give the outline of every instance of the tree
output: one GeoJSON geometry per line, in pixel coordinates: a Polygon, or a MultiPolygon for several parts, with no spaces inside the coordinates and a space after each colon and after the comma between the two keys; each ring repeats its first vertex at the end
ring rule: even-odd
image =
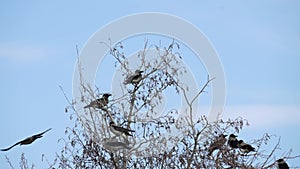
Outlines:
{"type": "MultiPolygon", "coordinates": [[[[208,88],[215,77],[208,77],[200,90],[194,93],[193,97],[188,97],[189,85],[181,82],[179,76],[184,74],[187,70],[181,63],[180,44],[173,40],[168,47],[162,47],[146,43],[138,55],[139,63],[137,70],[142,70],[143,72],[136,71],[131,68],[128,58],[124,53],[124,47],[121,42],[112,47],[104,43],[110,50],[110,55],[114,57],[116,61],[115,67],[118,67],[127,84],[123,84],[124,90],[117,96],[112,95],[113,99],[100,106],[85,108],[80,114],[75,104],[88,105],[92,102],[96,104],[101,98],[99,90],[85,83],[84,78],[81,73],[81,102],[71,101],[67,98],[69,105],[66,109],[70,114],[70,119],[75,121],[74,127],[66,128],[66,137],[59,140],[65,142],[65,146],[51,165],[49,163],[49,168],[241,168],[245,169],[258,168],[275,168],[274,152],[279,149],[280,138],[270,153],[266,152],[265,148],[273,136],[266,134],[258,139],[246,140],[255,148],[255,152],[244,153],[238,148],[232,148],[227,145],[227,140],[217,139],[233,133],[238,134],[244,127],[249,125],[246,119],[239,117],[235,119],[219,120],[210,123],[206,117],[195,110],[193,106],[197,103],[196,99],[208,88]],[[171,88],[176,94],[181,94],[185,100],[188,109],[183,110],[171,109],[161,114],[156,112],[156,108],[163,100],[163,92],[171,88]],[[110,126],[111,122],[119,127],[120,134],[114,134],[110,126]],[[156,57],[147,60],[147,54],[154,49],[156,57]],[[128,131],[129,135],[124,135],[121,131],[128,131]],[[142,78],[133,81],[134,76],[142,78]]],[[[300,157],[291,155],[291,151],[281,158],[287,159],[300,157]]]]}

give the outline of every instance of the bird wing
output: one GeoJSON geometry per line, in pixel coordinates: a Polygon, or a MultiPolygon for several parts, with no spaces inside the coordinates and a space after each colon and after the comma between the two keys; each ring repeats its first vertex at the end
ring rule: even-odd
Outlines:
{"type": "Polygon", "coordinates": [[[91,103],[87,105],[83,108],[87,108],[95,106],[97,104],[96,101],[92,101],[93,102],[89,102],[91,103]]]}
{"type": "Polygon", "coordinates": [[[43,134],[47,132],[53,128],[50,128],[45,131],[41,133],[37,134],[36,134],[21,141],[20,140],[21,145],[31,144],[33,142],[37,139],[43,137],[43,134]]]}
{"type": "Polygon", "coordinates": [[[228,141],[228,145],[232,148],[238,148],[239,146],[238,140],[234,140],[230,139],[228,141]]]}
{"type": "Polygon", "coordinates": [[[246,148],[251,151],[255,151],[255,148],[248,144],[247,143],[246,148]]]}
{"type": "Polygon", "coordinates": [[[131,75],[133,76],[129,76],[126,80],[125,78],[124,84],[128,84],[132,82],[133,78],[137,75],[131,75]]]}
{"type": "Polygon", "coordinates": [[[132,81],[137,80],[142,76],[141,73],[134,73],[134,74],[130,76],[125,80],[124,84],[135,83],[132,81]]]}
{"type": "Polygon", "coordinates": [[[102,107],[107,105],[108,103],[108,98],[106,98],[102,97],[101,99],[100,97],[100,101],[99,99],[97,103],[102,107]]]}
{"type": "Polygon", "coordinates": [[[96,99],[98,100],[91,101],[90,104],[89,104],[83,108],[93,107],[98,105],[100,100],[101,99],[96,99]]]}
{"type": "Polygon", "coordinates": [[[107,102],[106,104],[107,100],[106,102],[105,98],[102,98],[95,100],[91,102],[89,102],[91,103],[83,108],[86,108],[91,107],[100,108],[104,106],[106,106],[107,102]]]}
{"type": "Polygon", "coordinates": [[[141,76],[141,74],[135,74],[134,76],[133,74],[132,80],[135,80],[140,78],[141,76]]]}
{"type": "Polygon", "coordinates": [[[221,136],[219,137],[213,141],[213,142],[208,149],[209,153],[207,154],[210,155],[212,154],[214,150],[221,148],[225,143],[226,142],[226,138],[225,138],[221,136]]]}
{"type": "Polygon", "coordinates": [[[240,148],[246,150],[250,152],[251,151],[255,151],[255,148],[253,147],[249,144],[243,142],[243,143],[239,145],[240,148]]]}
{"type": "Polygon", "coordinates": [[[88,108],[92,106],[90,104],[85,106],[84,107],[84,108],[88,108]]]}
{"type": "Polygon", "coordinates": [[[5,149],[1,149],[1,151],[7,151],[14,147],[15,146],[21,143],[23,141],[20,141],[16,143],[10,147],[5,149]]]}
{"type": "Polygon", "coordinates": [[[289,167],[287,163],[285,162],[279,165],[282,167],[279,169],[289,169],[289,167]]]}
{"type": "Polygon", "coordinates": [[[133,130],[127,129],[119,126],[113,125],[113,128],[118,131],[125,132],[136,132],[133,130]]]}
{"type": "Polygon", "coordinates": [[[51,128],[47,129],[47,130],[43,132],[32,136],[33,137],[42,137],[43,134],[51,130],[53,128],[51,128]]]}

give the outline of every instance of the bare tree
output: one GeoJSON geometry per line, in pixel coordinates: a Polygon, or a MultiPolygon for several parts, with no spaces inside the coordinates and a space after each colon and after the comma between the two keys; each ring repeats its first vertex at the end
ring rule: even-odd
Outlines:
{"type": "MultiPolygon", "coordinates": [[[[90,103],[97,103],[97,99],[101,98],[101,91],[85,83],[84,77],[80,72],[81,86],[81,101],[71,101],[66,97],[69,105],[66,109],[70,114],[70,119],[74,121],[75,126],[66,128],[66,137],[61,139],[65,145],[53,163],[49,164],[49,168],[132,168],[239,168],[247,169],[258,168],[275,168],[276,161],[274,154],[279,148],[280,138],[270,153],[265,150],[269,144],[269,140],[275,137],[268,134],[263,135],[259,139],[245,140],[255,148],[254,152],[244,153],[238,148],[231,148],[220,136],[224,138],[231,133],[238,134],[244,127],[249,125],[246,119],[240,118],[209,122],[204,114],[200,116],[194,106],[196,101],[207,89],[215,77],[208,77],[201,89],[190,96],[188,83],[180,82],[180,77],[188,71],[181,62],[180,45],[174,40],[166,47],[151,45],[146,41],[143,48],[138,55],[138,66],[134,71],[130,65],[130,61],[124,53],[124,47],[121,42],[112,47],[106,43],[101,43],[109,48],[110,54],[116,61],[115,66],[120,72],[126,83],[121,83],[122,89],[118,96],[113,95],[111,100],[98,108],[96,107],[82,108],[90,103]],[[182,96],[187,106],[185,110],[170,109],[165,112],[157,112],[156,107],[163,102],[163,92],[168,89],[172,89],[176,93],[182,96]],[[147,60],[147,54],[154,50],[156,57],[147,60]],[[79,113],[78,104],[79,104],[83,106],[79,113]]],[[[298,158],[300,156],[292,156],[291,151],[281,158],[288,159],[298,158]]],[[[80,66],[80,59],[77,64],[80,66]]]]}

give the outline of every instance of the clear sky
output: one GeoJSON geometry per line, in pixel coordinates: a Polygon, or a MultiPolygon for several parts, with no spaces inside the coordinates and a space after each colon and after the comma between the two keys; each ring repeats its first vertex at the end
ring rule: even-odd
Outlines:
{"type": "MultiPolygon", "coordinates": [[[[241,116],[249,120],[251,126],[243,131],[240,135],[247,139],[256,138],[267,132],[281,136],[282,150],[279,155],[293,148],[294,155],[300,155],[299,136],[300,120],[300,82],[299,78],[300,66],[300,2],[295,0],[275,0],[243,2],[235,1],[199,1],[177,2],[168,0],[164,1],[140,1],[136,0],[124,1],[109,1],[105,2],[95,1],[84,2],[68,1],[27,1],[12,1],[2,2],[0,6],[0,75],[1,79],[0,96],[0,132],[1,136],[0,147],[4,148],[26,137],[52,127],[51,131],[45,134],[44,138],[37,141],[31,146],[16,147],[7,152],[0,152],[0,168],[8,168],[5,158],[6,154],[17,168],[21,153],[24,152],[30,163],[34,163],[37,168],[47,166],[45,162],[41,162],[43,152],[51,162],[56,152],[60,152],[62,145],[56,141],[64,135],[65,127],[74,125],[68,120],[68,114],[63,113],[67,103],[58,86],[62,85],[68,95],[72,97],[72,80],[76,57],[75,46],[83,47],[85,43],[92,34],[109,22],[123,16],[143,12],[163,12],[178,16],[194,24],[207,36],[215,47],[223,65],[226,77],[226,100],[224,118],[241,116]]],[[[289,161],[293,165],[299,164],[294,161],[289,161]]]]}

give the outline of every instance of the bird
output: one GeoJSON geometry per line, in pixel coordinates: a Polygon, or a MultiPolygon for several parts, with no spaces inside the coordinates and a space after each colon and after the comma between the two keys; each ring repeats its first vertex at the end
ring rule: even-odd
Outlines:
{"type": "Polygon", "coordinates": [[[238,141],[236,137],[237,137],[237,136],[233,134],[229,134],[231,135],[229,136],[227,144],[232,148],[239,148],[238,145],[238,141]]]}
{"type": "Polygon", "coordinates": [[[136,70],[134,74],[126,78],[124,82],[125,85],[130,84],[130,83],[136,85],[134,84],[138,84],[142,79],[142,73],[145,71],[137,70],[136,70]]]}
{"type": "Polygon", "coordinates": [[[91,107],[99,109],[101,109],[107,105],[109,101],[108,98],[112,95],[108,93],[104,93],[106,94],[102,94],[104,95],[100,98],[90,102],[90,104],[85,106],[84,108],[88,108],[91,107]]]}
{"type": "Polygon", "coordinates": [[[289,167],[287,163],[286,163],[284,159],[278,159],[277,162],[277,168],[280,169],[289,169],[289,167]]]}
{"type": "Polygon", "coordinates": [[[108,149],[111,150],[116,151],[122,149],[129,149],[132,147],[127,146],[129,145],[123,142],[111,140],[107,138],[104,138],[103,141],[103,146],[108,149]]]}
{"type": "Polygon", "coordinates": [[[251,146],[251,145],[246,143],[242,140],[239,140],[238,142],[238,146],[241,152],[246,153],[248,153],[252,151],[255,151],[255,148],[251,146]]]}
{"type": "Polygon", "coordinates": [[[43,132],[32,136],[22,140],[23,141],[20,141],[16,143],[10,147],[5,149],[1,149],[1,151],[7,151],[14,147],[15,146],[20,144],[21,145],[26,145],[30,144],[36,140],[36,139],[44,137],[43,136],[43,134],[47,132],[53,128],[51,128],[47,129],[47,130],[43,132]]]}
{"type": "Polygon", "coordinates": [[[214,151],[217,149],[220,149],[226,142],[226,136],[228,135],[221,134],[216,138],[215,139],[209,147],[208,150],[209,153],[208,154],[209,157],[213,152],[214,151]]]}
{"type": "Polygon", "coordinates": [[[110,122],[110,129],[115,135],[120,136],[124,136],[124,134],[128,136],[134,136],[130,133],[132,132],[136,132],[133,130],[128,129],[115,125],[114,122],[110,122]]]}

